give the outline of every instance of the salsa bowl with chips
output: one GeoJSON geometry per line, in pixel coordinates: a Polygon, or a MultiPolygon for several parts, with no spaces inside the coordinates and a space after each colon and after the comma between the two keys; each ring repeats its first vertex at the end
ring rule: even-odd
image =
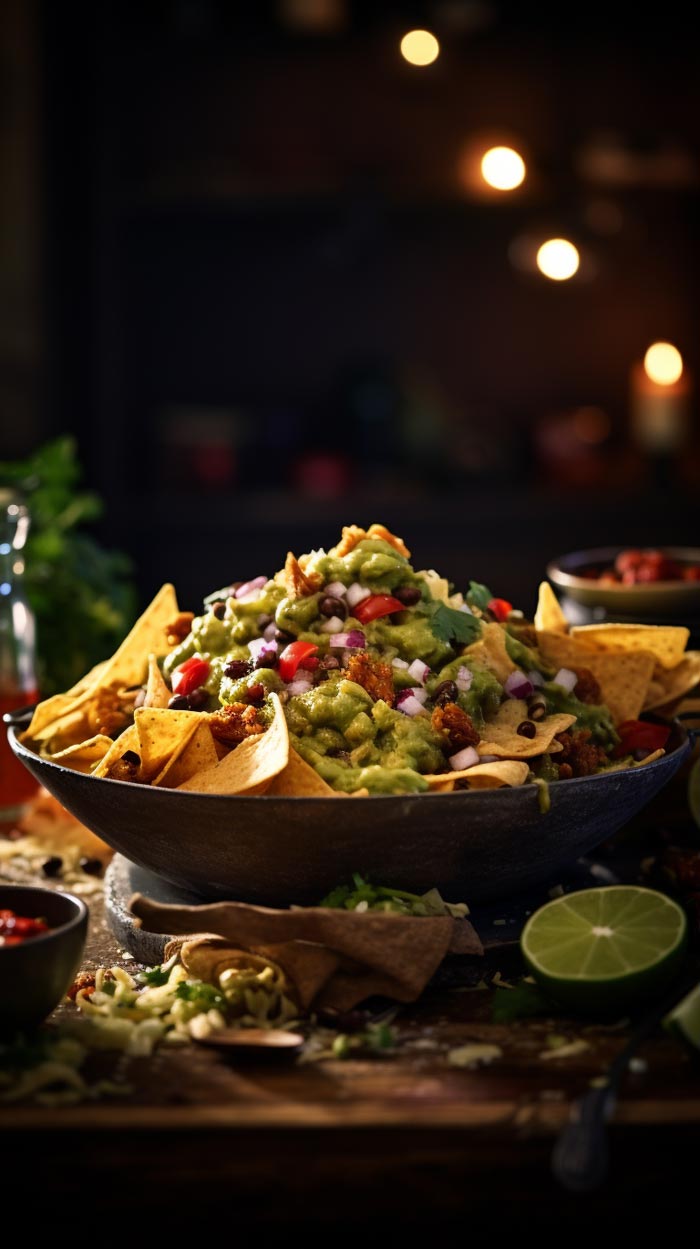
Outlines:
{"type": "Polygon", "coordinates": [[[313,900],[349,871],[361,871],[411,888],[427,881],[461,889],[474,899],[526,887],[600,842],[641,808],[681,764],[689,743],[680,727],[641,717],[662,705],[667,716],[700,675],[684,627],[570,629],[547,581],[542,584],[533,621],[477,582],[462,593],[433,570],[414,571],[404,541],[377,524],[346,527],[337,546],[287,558],[279,573],[233,583],[207,597],[200,615],[180,611],[172,584],[164,585],[116,652],[69,691],[42,702],[9,731],[14,750],[39,780],[86,825],[136,862],[203,894],[272,902],[313,900]]]}

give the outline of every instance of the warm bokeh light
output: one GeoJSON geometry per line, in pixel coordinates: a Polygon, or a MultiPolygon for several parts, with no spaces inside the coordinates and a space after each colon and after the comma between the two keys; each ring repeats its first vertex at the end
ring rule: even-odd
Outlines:
{"type": "Polygon", "coordinates": [[[417,66],[427,66],[436,60],[440,51],[440,46],[438,40],[431,32],[421,29],[416,29],[405,34],[401,41],[400,48],[402,56],[411,64],[417,66]]]}
{"type": "Polygon", "coordinates": [[[569,240],[562,238],[553,238],[548,240],[538,248],[536,260],[538,268],[542,274],[552,280],[559,281],[569,280],[577,271],[580,263],[579,251],[569,240]]]}
{"type": "Polygon", "coordinates": [[[672,385],[679,380],[683,372],[683,362],[681,354],[675,346],[667,342],[656,342],[649,347],[645,354],[644,361],[644,369],[649,379],[660,385],[672,385]]]}
{"type": "Polygon", "coordinates": [[[510,147],[502,146],[490,148],[483,156],[481,162],[481,173],[485,182],[494,189],[504,191],[510,191],[521,185],[525,178],[526,170],[525,163],[519,153],[510,147]]]}

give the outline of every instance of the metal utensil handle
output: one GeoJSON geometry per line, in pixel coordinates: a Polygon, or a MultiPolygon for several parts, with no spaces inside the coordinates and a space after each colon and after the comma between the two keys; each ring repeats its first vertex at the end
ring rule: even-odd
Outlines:
{"type": "Polygon", "coordinates": [[[4,724],[10,727],[21,728],[27,727],[31,721],[35,708],[35,704],[24,706],[3,714],[3,720],[4,724]]]}
{"type": "Polygon", "coordinates": [[[551,1163],[554,1176],[563,1187],[572,1192],[589,1192],[600,1186],[607,1173],[609,1158],[606,1124],[615,1107],[615,1089],[609,1085],[589,1090],[572,1108],[572,1119],[561,1133],[553,1150],[551,1163]]]}

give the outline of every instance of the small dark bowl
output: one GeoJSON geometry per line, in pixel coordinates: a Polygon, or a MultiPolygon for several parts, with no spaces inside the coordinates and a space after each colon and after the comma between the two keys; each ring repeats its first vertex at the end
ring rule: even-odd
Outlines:
{"type": "Polygon", "coordinates": [[[85,825],[133,862],[206,899],[226,898],[272,906],[317,903],[330,889],[359,871],[377,882],[419,892],[436,885],[449,901],[479,902],[506,897],[546,881],[606,839],[642,809],[672,777],[691,751],[689,734],[675,721],[667,755],[645,766],[550,784],[551,811],[541,813],[536,786],[438,794],[415,794],[348,799],[296,797],[215,795],[155,788],[82,774],[41,758],[18,740],[17,729],[9,727],[10,746],[39,782],[85,825]]]}
{"type": "MultiPolygon", "coordinates": [[[[618,546],[572,552],[549,561],[546,570],[548,579],[572,601],[590,609],[602,608],[608,618],[613,620],[618,616],[639,621],[681,618],[700,615],[700,581],[662,581],[630,585],[600,585],[594,577],[582,575],[585,571],[599,574],[613,566],[615,559],[625,548],[618,546]]],[[[700,549],[687,547],[659,547],[662,553],[682,564],[700,564],[700,549]]]]}
{"type": "Polygon", "coordinates": [[[86,904],[74,895],[47,888],[1,884],[0,889],[0,909],[10,909],[23,916],[45,918],[50,930],[44,934],[12,946],[0,946],[0,1035],[6,1036],[29,1031],[39,1025],[61,1001],[79,969],[85,948],[89,913],[86,904]]]}

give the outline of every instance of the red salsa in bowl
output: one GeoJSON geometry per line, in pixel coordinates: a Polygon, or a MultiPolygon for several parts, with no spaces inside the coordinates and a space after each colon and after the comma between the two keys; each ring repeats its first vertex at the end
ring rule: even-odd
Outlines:
{"type": "Polygon", "coordinates": [[[0,947],[6,946],[17,945],[34,937],[42,935],[50,930],[45,918],[20,915],[9,908],[0,909],[0,947]]]}

